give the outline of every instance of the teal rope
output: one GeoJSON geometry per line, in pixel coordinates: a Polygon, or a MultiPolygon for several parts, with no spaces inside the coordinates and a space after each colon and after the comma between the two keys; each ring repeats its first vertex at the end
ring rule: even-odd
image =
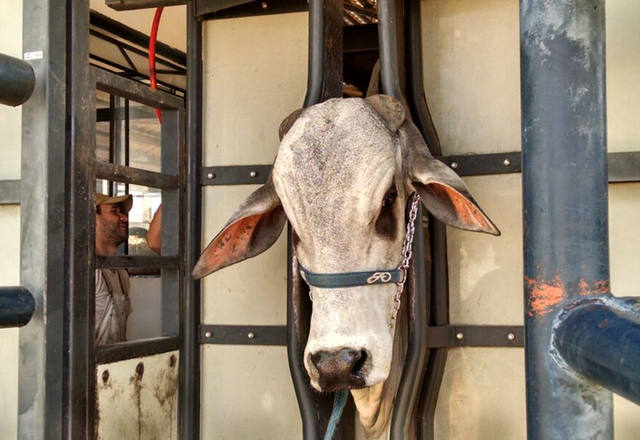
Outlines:
{"type": "Polygon", "coordinates": [[[339,421],[341,417],[347,400],[348,392],[347,390],[342,390],[335,393],[334,397],[333,408],[325,433],[324,440],[332,440],[335,430],[339,421]]]}

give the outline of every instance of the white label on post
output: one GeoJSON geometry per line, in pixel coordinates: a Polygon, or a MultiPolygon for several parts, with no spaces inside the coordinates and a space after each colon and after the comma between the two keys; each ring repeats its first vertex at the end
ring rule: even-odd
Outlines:
{"type": "Polygon", "coordinates": [[[24,60],[33,60],[42,59],[43,57],[43,51],[41,50],[39,51],[25,52],[24,55],[24,60]]]}

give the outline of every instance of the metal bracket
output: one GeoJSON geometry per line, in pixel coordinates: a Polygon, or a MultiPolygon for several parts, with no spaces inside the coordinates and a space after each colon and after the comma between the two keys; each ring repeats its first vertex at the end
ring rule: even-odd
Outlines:
{"type": "Polygon", "coordinates": [[[201,174],[201,185],[231,185],[254,184],[265,184],[273,166],[269,165],[247,165],[245,166],[229,166],[203,167],[201,174]]]}
{"type": "Polygon", "coordinates": [[[20,180],[0,180],[0,205],[15,205],[20,204],[20,195],[21,189],[20,180]]]}
{"type": "Polygon", "coordinates": [[[200,326],[200,344],[207,344],[232,345],[256,345],[279,346],[286,346],[287,339],[286,332],[286,326],[273,326],[257,325],[253,326],[237,325],[209,325],[205,324],[200,326]]]}
{"type": "Polygon", "coordinates": [[[470,326],[461,325],[463,326],[449,326],[427,327],[427,336],[428,346],[431,348],[446,347],[444,348],[463,347],[524,347],[524,326],[470,326]]]}

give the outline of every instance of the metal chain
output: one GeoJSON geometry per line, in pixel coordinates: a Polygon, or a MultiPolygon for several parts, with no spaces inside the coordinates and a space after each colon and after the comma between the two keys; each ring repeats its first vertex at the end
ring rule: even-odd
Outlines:
{"type": "Polygon", "coordinates": [[[397,284],[398,288],[394,297],[394,307],[391,318],[390,327],[394,326],[401,303],[401,297],[407,277],[407,273],[412,257],[412,247],[415,231],[415,222],[417,215],[420,198],[418,194],[414,192],[409,196],[410,206],[409,217],[406,228],[406,233],[402,253],[403,260],[399,267],[402,271],[402,280],[397,284]]]}

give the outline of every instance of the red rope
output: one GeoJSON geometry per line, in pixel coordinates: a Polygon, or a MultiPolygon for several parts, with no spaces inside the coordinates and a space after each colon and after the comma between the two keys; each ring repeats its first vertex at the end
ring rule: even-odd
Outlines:
{"type": "MultiPolygon", "coordinates": [[[[162,13],[164,7],[158,7],[155,12],[150,36],[149,47],[149,62],[150,80],[150,84],[151,88],[155,90],[157,87],[156,71],[155,67],[156,55],[156,46],[157,34],[162,13]]],[[[157,108],[156,112],[159,122],[161,122],[161,111],[157,108]]]]}

